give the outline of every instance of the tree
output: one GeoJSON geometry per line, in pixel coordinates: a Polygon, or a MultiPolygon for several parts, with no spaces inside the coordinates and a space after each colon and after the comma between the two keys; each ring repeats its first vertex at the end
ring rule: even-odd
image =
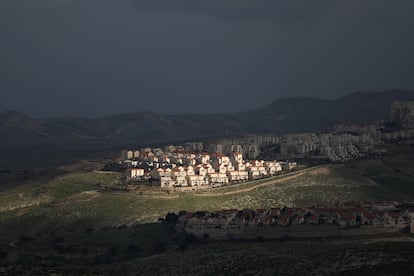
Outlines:
{"type": "Polygon", "coordinates": [[[178,215],[173,212],[174,213],[168,213],[165,218],[165,221],[169,224],[175,224],[178,220],[178,215]]]}
{"type": "Polygon", "coordinates": [[[210,238],[210,235],[208,233],[204,233],[202,236],[202,240],[205,242],[208,242],[210,238]]]}
{"type": "Polygon", "coordinates": [[[128,248],[128,253],[132,255],[134,255],[140,253],[141,249],[138,245],[133,244],[129,244],[127,250],[128,248]]]}
{"type": "Polygon", "coordinates": [[[164,242],[159,242],[154,246],[154,250],[156,254],[160,254],[164,253],[167,247],[166,243],[164,242]]]}
{"type": "Polygon", "coordinates": [[[257,236],[255,240],[260,243],[264,242],[265,238],[261,235],[260,235],[258,236],[257,236]]]}
{"type": "Polygon", "coordinates": [[[8,254],[9,253],[4,250],[0,249],[0,260],[1,260],[7,257],[8,254]]]}

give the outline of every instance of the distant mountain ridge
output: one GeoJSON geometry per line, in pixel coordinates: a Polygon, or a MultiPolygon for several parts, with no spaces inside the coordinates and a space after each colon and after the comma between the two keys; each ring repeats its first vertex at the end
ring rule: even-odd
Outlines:
{"type": "Polygon", "coordinates": [[[122,145],[127,146],[133,144],[164,142],[213,136],[234,135],[240,135],[250,133],[285,134],[290,133],[330,131],[336,124],[368,124],[376,121],[389,119],[390,107],[393,101],[402,100],[409,100],[414,101],[414,91],[406,90],[390,90],[379,92],[356,92],[335,100],[302,97],[278,99],[261,108],[239,113],[207,114],[190,114],[166,115],[149,112],[143,112],[118,114],[95,119],[71,117],[57,117],[42,119],[34,119],[15,111],[0,112],[0,154],[3,158],[11,155],[18,149],[24,148],[28,151],[43,152],[39,149],[75,149],[81,151],[85,149],[106,149],[122,145]]]}
{"type": "Polygon", "coordinates": [[[16,111],[7,111],[0,114],[0,140],[7,141],[6,136],[15,141],[28,139],[24,135],[39,137],[75,137],[125,139],[131,139],[143,141],[162,141],[184,139],[195,137],[212,136],[229,134],[262,133],[271,133],[278,134],[313,131],[313,132],[328,131],[336,124],[367,124],[379,120],[389,120],[390,108],[393,101],[400,100],[414,100],[414,91],[406,90],[389,90],[381,92],[356,92],[336,100],[302,97],[278,99],[261,108],[249,111],[237,113],[209,114],[190,114],[166,115],[149,112],[143,112],[118,114],[95,119],[71,117],[57,117],[42,119],[34,119],[16,111]]]}

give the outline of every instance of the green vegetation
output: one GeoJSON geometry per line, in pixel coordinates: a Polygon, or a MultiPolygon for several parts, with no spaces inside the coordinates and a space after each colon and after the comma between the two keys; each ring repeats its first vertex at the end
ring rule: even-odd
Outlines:
{"type": "Polygon", "coordinates": [[[205,191],[183,193],[165,192],[155,187],[143,186],[129,192],[112,190],[101,190],[102,187],[118,186],[119,174],[113,174],[93,172],[79,172],[57,177],[47,182],[35,182],[7,191],[0,193],[0,223],[4,225],[16,225],[16,218],[20,224],[32,217],[44,216],[48,218],[43,224],[56,226],[65,225],[82,221],[102,226],[155,222],[169,212],[204,210],[215,210],[233,208],[265,208],[279,206],[297,206],[304,207],[319,204],[331,205],[354,200],[405,200],[414,198],[413,162],[408,157],[390,157],[379,159],[369,159],[343,164],[324,166],[287,176],[266,180],[205,191]]]}
{"type": "MultiPolygon", "coordinates": [[[[413,248],[408,244],[399,242],[367,244],[363,245],[353,242],[340,243],[332,241],[293,241],[284,243],[275,241],[265,242],[247,242],[243,243],[231,242],[222,245],[213,243],[187,251],[169,252],[168,257],[164,254],[152,257],[139,259],[126,262],[120,270],[124,273],[136,275],[264,275],[406,275],[411,273],[414,259],[413,248]]],[[[105,270],[113,271],[114,265],[109,265],[105,270]]]]}
{"type": "MultiPolygon", "coordinates": [[[[24,261],[30,269],[40,262],[38,274],[52,267],[70,271],[75,265],[80,272],[101,274],[102,270],[115,272],[122,267],[121,271],[148,274],[155,269],[160,275],[172,269],[175,274],[183,273],[188,274],[215,260],[235,275],[247,271],[255,272],[259,267],[274,269],[274,264],[281,269],[297,262],[302,263],[296,272],[310,264],[311,253],[304,255],[286,256],[279,249],[281,244],[263,243],[249,251],[252,244],[234,243],[221,247],[216,244],[205,245],[192,242],[190,237],[176,233],[172,226],[155,222],[169,212],[204,210],[215,210],[233,208],[264,208],[282,206],[307,206],[319,204],[334,204],[354,200],[405,200],[414,198],[414,158],[409,155],[360,160],[348,163],[317,167],[308,171],[254,183],[249,183],[201,192],[179,193],[162,191],[158,188],[145,185],[129,191],[102,189],[119,185],[119,173],[79,172],[71,173],[46,181],[37,181],[0,193],[0,266],[6,271],[24,272],[20,264],[24,261]],[[190,261],[194,266],[179,266],[190,261]],[[91,270],[81,267],[85,265],[95,267],[91,270]],[[163,262],[164,266],[157,267],[156,262],[163,262]],[[212,252],[218,253],[211,257],[212,252]]],[[[339,257],[334,251],[335,244],[319,243],[310,247],[322,248],[323,261],[339,257]]],[[[367,268],[357,266],[354,270],[358,273],[367,268]]],[[[215,271],[213,266],[208,271],[215,271]]]]}

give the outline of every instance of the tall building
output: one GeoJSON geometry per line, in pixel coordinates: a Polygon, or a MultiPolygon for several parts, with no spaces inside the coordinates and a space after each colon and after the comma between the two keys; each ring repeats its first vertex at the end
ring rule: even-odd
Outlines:
{"type": "Polygon", "coordinates": [[[214,143],[209,144],[208,148],[208,152],[213,153],[218,153],[222,154],[223,152],[223,144],[216,142],[214,143]]]}
{"type": "Polygon", "coordinates": [[[396,123],[399,126],[403,128],[414,128],[414,101],[397,101],[392,104],[391,109],[391,121],[396,123]]]}
{"type": "Polygon", "coordinates": [[[185,143],[185,150],[188,151],[192,151],[201,152],[203,149],[203,143],[199,142],[188,142],[190,143],[185,143]]]}

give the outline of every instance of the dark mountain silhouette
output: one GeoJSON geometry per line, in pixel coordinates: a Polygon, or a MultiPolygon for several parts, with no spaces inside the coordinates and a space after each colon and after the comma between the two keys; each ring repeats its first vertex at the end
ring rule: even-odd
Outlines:
{"type": "Polygon", "coordinates": [[[0,163],[13,157],[28,161],[30,156],[42,157],[61,156],[64,152],[73,155],[80,155],[86,151],[88,152],[148,143],[175,141],[202,137],[259,133],[275,134],[330,131],[336,124],[366,124],[381,120],[389,120],[390,108],[393,101],[400,100],[414,100],[414,91],[404,90],[390,90],[379,92],[356,92],[336,100],[331,100],[303,97],[278,99],[261,108],[240,113],[163,115],[150,112],[143,112],[119,114],[96,119],[69,117],[58,117],[42,119],[31,118],[16,111],[8,111],[0,114],[0,163]]]}
{"type": "Polygon", "coordinates": [[[254,118],[250,125],[254,125],[254,121],[258,121],[256,132],[284,133],[303,132],[310,132],[330,131],[335,125],[342,124],[368,124],[380,120],[388,120],[390,116],[390,108],[393,102],[399,100],[414,100],[414,91],[406,90],[390,90],[379,92],[356,92],[348,95],[337,100],[329,100],[310,98],[291,98],[279,99],[262,108],[248,112],[242,113],[247,120],[254,118]]]}

